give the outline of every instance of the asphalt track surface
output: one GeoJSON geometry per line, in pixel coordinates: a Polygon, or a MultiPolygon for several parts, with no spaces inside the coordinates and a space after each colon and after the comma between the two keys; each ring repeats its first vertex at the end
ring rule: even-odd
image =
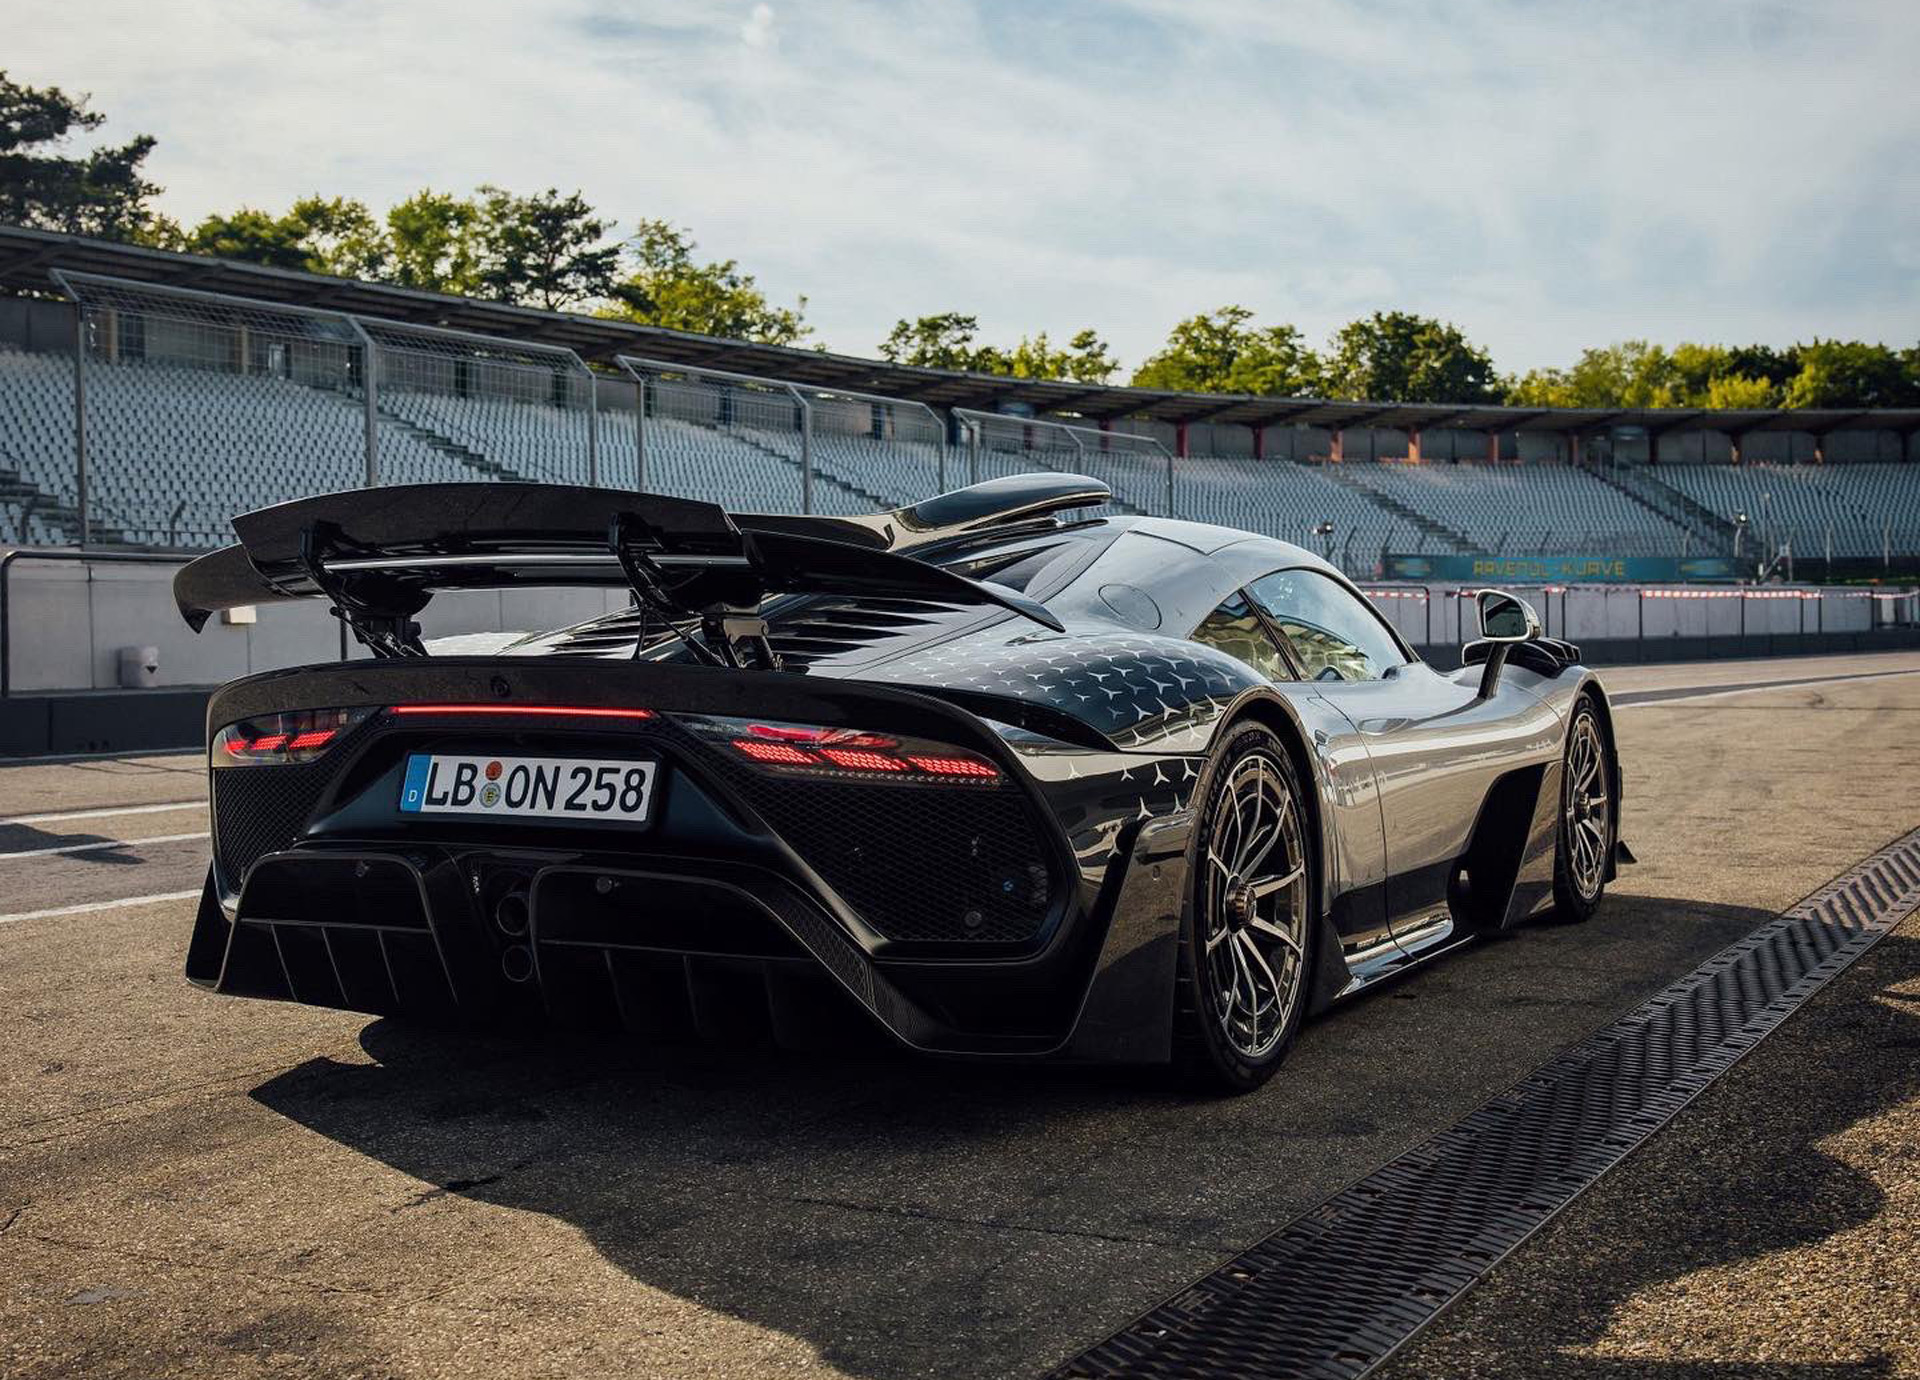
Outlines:
{"type": "MultiPolygon", "coordinates": [[[[0,1375],[270,1375],[1023,1376],[1057,1363],[1492,1095],[1920,820],[1920,655],[1635,668],[1613,673],[1628,783],[1625,835],[1640,857],[1587,926],[1532,925],[1507,942],[1475,946],[1315,1022],[1269,1088],[1236,1101],[1190,1101],[1134,1070],[980,1069],[895,1058],[800,1058],[437,1034],[352,1015],[206,997],[178,975],[205,853],[202,768],[197,755],[0,765],[0,1375]]],[[[1920,1074],[1920,925],[1910,921],[1391,1362],[1394,1375],[1812,1376],[1920,1374],[1920,1074]]]]}

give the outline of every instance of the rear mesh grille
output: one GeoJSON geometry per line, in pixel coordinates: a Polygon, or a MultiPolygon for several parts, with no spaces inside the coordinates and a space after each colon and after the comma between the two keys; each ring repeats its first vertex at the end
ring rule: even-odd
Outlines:
{"type": "Polygon", "coordinates": [[[213,784],[216,853],[223,876],[230,886],[238,888],[252,862],[267,854],[285,848],[300,834],[331,774],[324,758],[319,761],[297,765],[258,765],[216,771],[213,784]]]}
{"type": "Polygon", "coordinates": [[[1053,887],[1042,829],[1023,794],[1014,787],[873,785],[767,776],[712,753],[709,757],[753,809],[877,932],[891,941],[978,944],[1030,944],[1041,936],[1049,913],[1053,887]]]}
{"type": "Polygon", "coordinates": [[[217,769],[211,773],[215,856],[223,879],[228,886],[237,890],[251,864],[263,855],[287,848],[300,837],[326,789],[355,755],[349,748],[360,738],[359,729],[341,739],[320,759],[296,765],[261,764],[217,769]]]}

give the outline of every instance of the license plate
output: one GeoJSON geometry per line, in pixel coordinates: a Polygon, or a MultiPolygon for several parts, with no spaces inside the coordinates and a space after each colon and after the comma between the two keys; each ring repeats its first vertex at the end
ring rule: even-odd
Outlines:
{"type": "Polygon", "coordinates": [[[648,761],[473,755],[417,754],[409,756],[399,804],[402,813],[455,814],[505,820],[573,820],[600,823],[640,824],[647,821],[657,763],[648,761]]]}

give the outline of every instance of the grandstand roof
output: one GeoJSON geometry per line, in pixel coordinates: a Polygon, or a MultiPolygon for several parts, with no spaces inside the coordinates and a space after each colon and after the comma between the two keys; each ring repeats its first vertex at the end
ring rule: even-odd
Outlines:
{"type": "Polygon", "coordinates": [[[57,292],[49,272],[60,269],[464,330],[568,347],[589,361],[606,362],[620,354],[912,399],[933,405],[993,411],[1014,408],[1100,420],[1134,417],[1173,423],[1214,422],[1257,426],[1300,424],[1322,427],[1567,432],[1636,425],[1657,433],[1701,430],[1826,432],[1850,429],[1920,430],[1920,409],[1838,410],[1572,409],[1414,404],[1198,393],[1040,380],[924,368],[814,350],[723,339],[610,320],[0,225],[0,290],[57,292]]]}

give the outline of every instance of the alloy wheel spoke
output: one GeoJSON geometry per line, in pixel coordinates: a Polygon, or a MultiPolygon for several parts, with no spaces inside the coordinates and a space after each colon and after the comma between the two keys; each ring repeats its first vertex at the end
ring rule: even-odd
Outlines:
{"type": "Polygon", "coordinates": [[[1236,873],[1243,873],[1248,869],[1253,842],[1259,836],[1261,807],[1265,796],[1265,781],[1264,764],[1261,765],[1256,777],[1255,787],[1248,802],[1248,820],[1238,842],[1238,846],[1234,854],[1234,869],[1236,873]]]}
{"type": "Polygon", "coordinates": [[[1284,944],[1298,959],[1304,957],[1301,945],[1287,929],[1271,920],[1256,916],[1250,923],[1250,928],[1260,934],[1284,944]]]}
{"type": "Polygon", "coordinates": [[[1243,1004],[1251,1025],[1250,1042],[1258,1046],[1258,996],[1253,975],[1248,967],[1243,945],[1235,941],[1230,947],[1236,971],[1235,992],[1240,992],[1240,984],[1243,978],[1246,986],[1246,995],[1243,1004]]]}
{"type": "MultiPolygon", "coordinates": [[[[1264,977],[1272,997],[1272,1004],[1277,1007],[1280,1000],[1281,985],[1278,977],[1266,958],[1247,931],[1240,931],[1240,938],[1251,976],[1254,968],[1258,968],[1258,976],[1264,977]]],[[[1256,993],[1259,988],[1256,981],[1256,993]]]]}
{"type": "Polygon", "coordinates": [[[1255,899],[1260,899],[1291,886],[1304,876],[1304,866],[1297,866],[1284,875],[1261,878],[1250,883],[1250,889],[1255,899]]]}
{"type": "Polygon", "coordinates": [[[1290,811],[1290,802],[1283,797],[1282,803],[1277,811],[1273,826],[1250,847],[1248,856],[1241,869],[1243,873],[1253,871],[1270,856],[1275,845],[1284,837],[1290,811]]]}

